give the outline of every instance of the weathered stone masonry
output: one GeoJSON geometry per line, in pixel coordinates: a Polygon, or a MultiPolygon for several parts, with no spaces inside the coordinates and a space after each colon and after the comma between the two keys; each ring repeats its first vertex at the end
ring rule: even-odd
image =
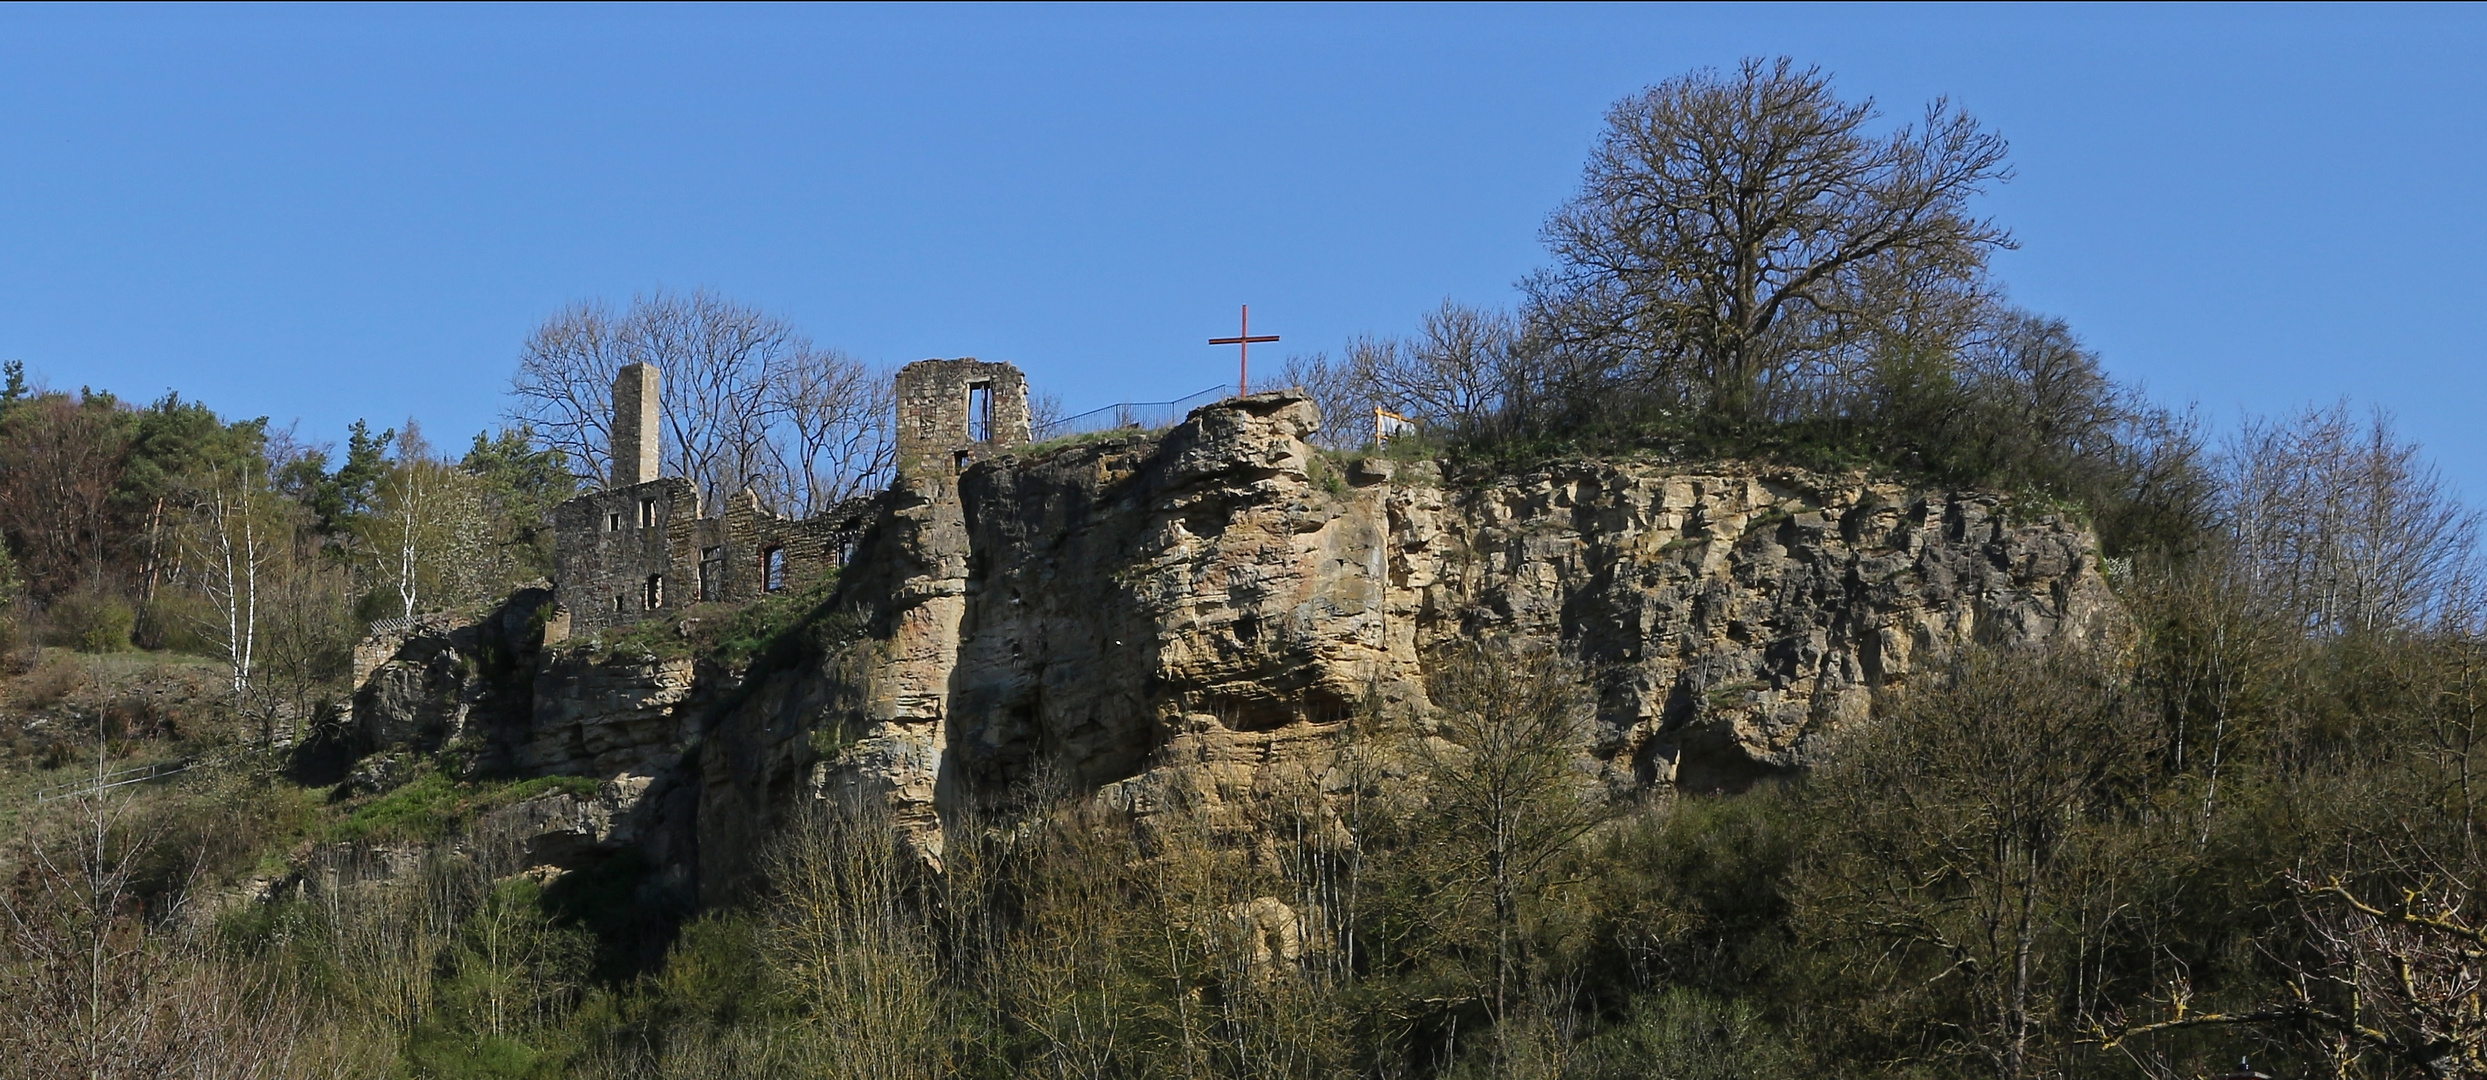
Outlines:
{"type": "Polygon", "coordinates": [[[795,587],[840,564],[864,522],[868,499],[848,500],[824,515],[802,520],[779,517],[761,508],[755,495],[747,491],[729,497],[721,517],[704,517],[695,485],[683,478],[670,477],[582,496],[560,505],[554,512],[556,594],[576,634],[625,625],[701,603],[751,601],[771,592],[795,587]]]}
{"type": "MultiPolygon", "coordinates": [[[[800,584],[843,564],[867,521],[870,498],[857,498],[809,519],[784,518],[763,509],[749,490],[730,496],[721,514],[709,515],[693,483],[678,477],[656,477],[661,448],[658,439],[661,374],[650,365],[625,366],[614,384],[613,485],[565,502],[554,511],[556,596],[573,633],[590,633],[709,602],[741,603],[800,584]]],[[[959,359],[920,361],[897,374],[899,471],[906,477],[952,477],[983,452],[1028,442],[1030,425],[1024,376],[1011,364],[959,359]]]]}
{"type": "Polygon", "coordinates": [[[651,364],[635,363],[620,368],[612,390],[613,411],[611,429],[612,488],[629,487],[655,480],[661,475],[660,433],[661,429],[661,372],[651,364]]]}
{"type": "Polygon", "coordinates": [[[1013,364],[966,359],[926,360],[907,365],[897,374],[895,391],[898,409],[897,451],[901,475],[929,471],[958,474],[985,451],[1028,443],[1031,432],[1025,378],[1013,364]]]}

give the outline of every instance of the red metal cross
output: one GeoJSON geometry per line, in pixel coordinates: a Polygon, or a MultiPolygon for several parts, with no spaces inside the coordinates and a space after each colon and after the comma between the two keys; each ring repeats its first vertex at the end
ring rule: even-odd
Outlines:
{"type": "Polygon", "coordinates": [[[1239,377],[1238,386],[1239,396],[1248,393],[1248,344],[1259,342],[1275,342],[1280,340],[1278,335],[1252,336],[1249,332],[1249,305],[1243,305],[1241,311],[1241,326],[1238,336],[1210,339],[1208,344],[1215,345],[1233,344],[1239,346],[1239,377]]]}

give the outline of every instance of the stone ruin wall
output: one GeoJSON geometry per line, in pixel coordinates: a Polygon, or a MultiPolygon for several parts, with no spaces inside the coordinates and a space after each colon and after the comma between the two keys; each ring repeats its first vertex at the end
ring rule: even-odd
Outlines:
{"type": "Polygon", "coordinates": [[[646,594],[649,577],[659,577],[662,594],[655,610],[688,605],[696,569],[696,551],[691,546],[701,510],[695,485],[683,478],[666,478],[579,496],[554,508],[556,591],[574,633],[590,633],[606,628],[633,624],[651,613],[646,594]]]}
{"type": "Polygon", "coordinates": [[[1030,440],[1031,424],[1025,378],[1013,364],[966,359],[926,360],[906,365],[896,376],[898,462],[901,475],[927,472],[956,474],[978,457],[979,451],[1025,444],[1030,440]],[[983,391],[983,417],[975,416],[978,390],[983,391]]]}
{"type": "Polygon", "coordinates": [[[661,371],[648,363],[636,363],[623,366],[617,373],[612,389],[612,410],[609,445],[612,471],[609,488],[626,488],[661,478],[661,371]]]}
{"type": "MultiPolygon", "coordinates": [[[[613,390],[613,486],[569,500],[554,511],[556,583],[567,633],[593,633],[706,602],[746,603],[768,594],[771,559],[780,559],[779,586],[790,590],[844,565],[867,522],[870,497],[853,499],[804,520],[772,515],[747,491],[729,497],[722,512],[710,517],[688,479],[654,477],[661,458],[657,435],[661,372],[637,363],[618,373],[613,390]]],[[[1031,429],[1025,378],[1013,364],[966,359],[921,361],[907,366],[896,375],[898,456],[902,475],[952,477],[985,450],[1027,443],[1031,429]]]]}
{"type": "Polygon", "coordinates": [[[810,518],[781,517],[762,508],[755,494],[745,491],[729,499],[723,516],[692,521],[688,541],[680,546],[688,580],[703,583],[701,601],[739,603],[755,601],[770,592],[796,589],[845,564],[866,523],[871,498],[858,496],[810,518]],[[772,552],[782,553],[783,562],[777,591],[768,588],[768,566],[772,552]]]}
{"type": "Polygon", "coordinates": [[[851,499],[811,519],[782,518],[761,508],[755,495],[746,491],[729,498],[722,516],[704,517],[694,484],[678,477],[588,494],[555,508],[556,562],[555,577],[569,632],[583,634],[637,623],[646,618],[685,610],[699,603],[746,603],[767,595],[770,554],[783,553],[780,589],[796,589],[843,564],[868,520],[869,498],[851,499]],[[658,580],[658,604],[648,604],[650,578],[658,580]]]}

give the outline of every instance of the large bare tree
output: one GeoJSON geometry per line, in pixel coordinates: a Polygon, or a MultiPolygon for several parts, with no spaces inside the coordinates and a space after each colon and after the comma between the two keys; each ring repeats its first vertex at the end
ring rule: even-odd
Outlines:
{"type": "Polygon", "coordinates": [[[776,374],[771,397],[774,414],[769,443],[771,471],[765,478],[777,489],[762,493],[781,506],[807,515],[863,493],[885,480],[895,461],[895,403],[892,379],[837,349],[814,352],[810,362],[784,365],[776,374]]]}
{"type": "Polygon", "coordinates": [[[664,470],[697,483],[705,505],[717,508],[724,497],[749,486],[787,512],[809,513],[867,488],[884,477],[891,459],[892,427],[884,378],[842,351],[823,349],[783,319],[702,289],[688,294],[661,292],[639,297],[618,314],[601,302],[578,303],[547,320],[526,342],[513,383],[514,415],[528,423],[545,446],[563,451],[585,480],[610,482],[610,388],[617,370],[632,362],[654,363],[663,373],[664,470]]]}
{"type": "Polygon", "coordinates": [[[2012,243],[2006,231],[1970,213],[1967,202],[1988,184],[2008,178],[2005,141],[1941,99],[1929,104],[1920,122],[1877,135],[1873,101],[1842,101],[1825,72],[1782,60],[1745,59],[1731,74],[1706,70],[1664,82],[1613,106],[1578,195],[1551,216],[1544,234],[1559,263],[1527,282],[1535,324],[1552,347],[1547,374],[1561,390],[1609,401],[1618,387],[1658,394],[1734,421],[1753,417],[1853,376],[1887,337],[1934,345],[1974,324],[1987,255],[2012,243]]]}

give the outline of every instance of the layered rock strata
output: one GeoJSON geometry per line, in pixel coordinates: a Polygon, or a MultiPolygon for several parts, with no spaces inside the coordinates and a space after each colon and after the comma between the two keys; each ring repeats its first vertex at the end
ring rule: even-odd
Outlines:
{"type": "Polygon", "coordinates": [[[1139,786],[1165,770],[1205,771],[1216,786],[1249,786],[1255,772],[1319,752],[1319,733],[1365,702],[1421,714],[1427,657],[1448,640],[1504,635],[1554,644],[1583,662],[1598,683],[1599,718],[1587,747],[1612,783],[1724,788],[1813,762],[1828,736],[1865,716],[1875,689],[1903,684],[1930,658],[1965,640],[2018,644],[2093,632],[2113,606],[2086,530],[2054,513],[2017,514],[1998,496],[1920,491],[1853,473],[1583,460],[1519,476],[1445,478],[1436,463],[1323,459],[1305,440],[1319,421],[1309,399],[1278,392],[1207,407],[1161,439],[1136,436],[993,462],[959,478],[957,521],[929,512],[902,533],[912,572],[887,593],[888,661],[867,671],[866,747],[824,764],[824,774],[875,778],[912,814],[1051,774],[1083,789],[1139,786]]]}
{"type": "Polygon", "coordinates": [[[1445,476],[1437,462],[1326,457],[1305,442],[1319,420],[1308,398],[1276,392],[1206,406],[1173,430],[1022,449],[907,478],[883,497],[834,594],[776,659],[746,672],[545,654],[529,712],[490,737],[514,769],[647,778],[643,800],[674,792],[669,808],[630,833],[696,874],[703,899],[732,890],[781,816],[811,798],[858,795],[884,801],[904,829],[937,857],[944,814],[1039,784],[1098,792],[1142,812],[1171,784],[1241,795],[1277,773],[1317,768],[1340,724],[1360,708],[1421,718],[1429,657],[1450,641],[1505,636],[1556,645],[1595,679],[1598,719],[1579,751],[1614,785],[1727,789],[1815,762],[1832,735],[1864,718],[1876,690],[1905,684],[1962,641],[2021,644],[2096,633],[2115,610],[2089,534],[2073,520],[1986,494],[1928,491],[1856,474],[1645,460],[1580,460],[1513,476],[1445,476]]]}

